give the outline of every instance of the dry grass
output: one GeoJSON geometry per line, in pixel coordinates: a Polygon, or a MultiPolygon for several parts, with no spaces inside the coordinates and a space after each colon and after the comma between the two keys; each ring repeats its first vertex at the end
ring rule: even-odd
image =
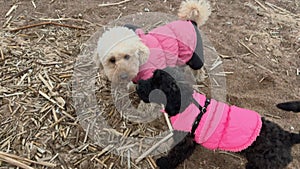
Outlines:
{"type": "MultiPolygon", "coordinates": [[[[22,168],[45,168],[49,167],[60,168],[95,168],[99,167],[108,168],[156,168],[154,160],[149,154],[154,153],[159,154],[169,146],[163,143],[169,140],[171,134],[161,132],[168,129],[163,116],[157,119],[161,114],[157,108],[158,114],[153,116],[154,121],[150,123],[136,123],[127,119],[144,119],[150,113],[139,114],[135,112],[135,107],[128,104],[128,99],[132,100],[137,107],[138,102],[137,95],[118,91],[112,91],[111,86],[106,77],[96,68],[91,59],[93,55],[90,49],[93,45],[83,43],[89,35],[85,35],[85,30],[81,25],[75,26],[77,20],[62,19],[58,20],[50,19],[46,23],[42,17],[42,22],[27,25],[16,28],[10,28],[6,31],[1,31],[1,77],[0,100],[2,105],[0,118],[2,130],[0,132],[2,153],[0,159],[11,165],[18,166],[22,168]],[[120,104],[128,107],[115,107],[114,98],[120,104]],[[105,124],[112,127],[103,128],[105,124]],[[88,99],[95,99],[89,103],[88,99]],[[79,50],[79,44],[83,44],[79,50]],[[82,125],[86,132],[82,131],[82,125]]],[[[17,24],[17,21],[10,21],[10,25],[17,24]]],[[[154,25],[162,24],[164,22],[160,21],[154,25]]],[[[153,25],[144,25],[150,29],[153,25]]]]}
{"type": "MultiPolygon", "coordinates": [[[[1,128],[0,132],[1,148],[2,153],[0,159],[9,158],[3,161],[22,167],[18,164],[12,161],[16,160],[26,165],[30,165],[35,168],[56,167],[61,165],[67,168],[75,164],[83,158],[74,154],[67,155],[69,151],[81,146],[83,132],[76,119],[72,105],[71,98],[71,88],[70,79],[72,76],[75,59],[79,51],[77,45],[82,42],[77,37],[81,32],[71,29],[63,28],[55,26],[48,26],[38,29],[34,28],[29,30],[13,32],[5,31],[0,32],[1,51],[2,57],[0,61],[1,67],[0,94],[1,110],[1,128]],[[57,165],[59,161],[60,165],[57,165]]],[[[86,148],[92,147],[92,145],[86,148]]]]}
{"type": "MultiPolygon", "coordinates": [[[[90,26],[101,26],[86,20],[70,18],[61,18],[57,19],[41,18],[25,25],[23,19],[12,16],[18,5],[13,5],[5,14],[6,19],[3,26],[6,30],[0,29],[0,152],[0,166],[27,168],[80,168],[84,169],[91,168],[155,168],[154,160],[152,156],[135,161],[131,157],[145,154],[140,149],[152,151],[153,145],[170,136],[166,134],[159,136],[163,130],[168,130],[163,116],[148,124],[134,123],[121,117],[122,113],[115,108],[111,94],[111,87],[102,73],[93,73],[92,77],[95,81],[95,102],[100,108],[100,115],[92,111],[80,116],[74,110],[79,105],[74,105],[72,89],[72,77],[74,73],[74,66],[78,60],[77,56],[85,48],[83,44],[91,35],[92,30],[86,30],[90,26]],[[102,130],[96,127],[102,126],[103,118],[113,129],[102,130]],[[139,143],[134,140],[124,139],[129,137],[137,138],[145,142],[139,143]],[[94,124],[88,123],[91,118],[96,119],[94,124]],[[124,141],[117,144],[113,140],[119,140],[124,141]],[[158,136],[156,140],[147,139],[158,136]],[[115,154],[122,154],[121,157],[115,154]],[[83,125],[86,131],[82,129],[83,125]]],[[[259,14],[266,16],[278,23],[294,25],[299,28],[299,15],[293,14],[284,9],[269,3],[264,4],[256,0],[256,4],[264,10],[260,11],[256,5],[248,4],[248,6],[258,11],[259,14]]],[[[221,86],[225,83],[221,78],[233,72],[224,72],[219,68],[220,62],[217,58],[213,58],[206,63],[211,66],[211,85],[216,86],[221,86]]],[[[243,42],[240,43],[252,54],[260,57],[258,52],[253,50],[243,42]]],[[[217,55],[208,44],[205,51],[212,55],[217,55]]],[[[124,93],[115,93],[115,99],[124,99],[124,93]]],[[[232,58],[232,56],[221,55],[222,59],[232,58]]],[[[103,8],[113,4],[98,4],[103,8]]],[[[87,61],[82,64],[88,67],[91,63],[87,61]]],[[[136,101],[136,96],[130,95],[131,100],[136,101]]],[[[163,151],[165,145],[161,145],[161,148],[155,151],[163,151]]],[[[219,96],[218,100],[224,100],[224,96],[219,96]]],[[[125,0],[117,3],[125,3],[130,0],[125,0]]],[[[258,64],[260,68],[270,70],[258,64]]],[[[89,86],[81,86],[88,90],[89,86]]],[[[213,91],[219,93],[221,89],[213,91]]]]}
{"type": "MultiPolygon", "coordinates": [[[[77,96],[72,89],[72,77],[74,73],[74,64],[80,70],[81,66],[74,63],[81,59],[77,57],[84,45],[79,49],[80,45],[90,36],[81,25],[84,21],[72,20],[67,18],[58,20],[41,18],[38,22],[12,28],[22,20],[9,20],[3,25],[8,27],[0,32],[1,55],[0,60],[0,101],[1,105],[0,110],[0,146],[0,160],[4,166],[14,166],[22,168],[136,168],[156,168],[154,158],[146,156],[154,150],[154,147],[135,163],[131,157],[139,157],[135,152],[142,154],[141,149],[148,150],[154,144],[164,138],[158,128],[162,127],[165,122],[163,117],[151,124],[134,123],[122,118],[120,112],[115,108],[111,94],[110,85],[103,74],[94,72],[93,76],[97,89],[90,92],[96,92],[97,100],[101,113],[101,117],[95,116],[95,110],[80,117],[80,110],[76,112],[72,96],[77,96]],[[112,128],[104,129],[100,128],[102,123],[101,119],[107,121],[112,128]],[[84,117],[96,119],[94,124],[85,124],[84,117]],[[132,137],[143,141],[126,140],[127,137],[132,137]],[[85,126],[86,132],[82,129],[81,125],[85,126]],[[160,136],[153,140],[153,136],[160,136]],[[123,142],[117,144],[115,140],[123,142]]],[[[114,93],[115,98],[125,101],[122,93],[114,93]]],[[[79,61],[80,64],[90,63],[79,61]]],[[[73,79],[76,83],[78,76],[73,79]]],[[[12,13],[8,12],[7,17],[12,13]]]]}

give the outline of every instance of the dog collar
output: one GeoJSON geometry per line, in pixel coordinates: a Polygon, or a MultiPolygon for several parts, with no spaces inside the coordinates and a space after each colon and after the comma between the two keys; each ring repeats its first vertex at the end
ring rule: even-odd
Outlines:
{"type": "Polygon", "coordinates": [[[193,98],[193,101],[196,106],[197,106],[200,111],[196,118],[195,117],[195,121],[193,123],[191,131],[192,135],[195,135],[195,132],[198,126],[203,115],[206,113],[208,105],[210,104],[210,99],[206,98],[205,103],[203,107],[193,98]]]}

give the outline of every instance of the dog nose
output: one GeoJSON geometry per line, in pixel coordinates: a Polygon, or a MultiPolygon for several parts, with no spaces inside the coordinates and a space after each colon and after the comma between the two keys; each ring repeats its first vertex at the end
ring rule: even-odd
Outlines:
{"type": "Polygon", "coordinates": [[[122,78],[123,80],[128,78],[128,74],[126,73],[122,73],[120,76],[121,80],[122,78]]]}

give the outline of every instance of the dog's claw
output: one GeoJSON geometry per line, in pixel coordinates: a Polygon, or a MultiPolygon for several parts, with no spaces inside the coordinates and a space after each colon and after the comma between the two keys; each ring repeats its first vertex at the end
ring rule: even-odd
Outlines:
{"type": "Polygon", "coordinates": [[[137,89],[137,85],[132,82],[129,82],[127,85],[127,89],[129,92],[130,93],[135,92],[137,89]]]}

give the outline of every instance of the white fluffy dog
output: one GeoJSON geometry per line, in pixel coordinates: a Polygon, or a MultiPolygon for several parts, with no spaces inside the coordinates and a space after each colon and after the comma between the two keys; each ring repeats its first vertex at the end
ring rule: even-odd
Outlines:
{"type": "Polygon", "coordinates": [[[121,26],[112,28],[103,33],[102,37],[99,39],[97,51],[98,55],[96,60],[103,68],[104,72],[110,81],[119,82],[128,82],[132,81],[136,83],[140,79],[146,79],[151,77],[153,71],[158,68],[162,69],[167,66],[172,66],[188,64],[193,70],[199,70],[203,65],[203,47],[199,30],[195,28],[204,24],[208,18],[211,12],[209,3],[205,0],[187,0],[182,2],[178,12],[179,21],[175,21],[160,28],[157,28],[147,34],[145,34],[140,30],[133,29],[125,26],[121,26]],[[155,45],[160,47],[160,49],[168,51],[165,54],[152,52],[155,45]],[[175,34],[170,35],[166,35],[169,30],[174,30],[175,34]],[[153,36],[160,42],[149,42],[154,41],[153,36]],[[169,59],[170,55],[174,55],[172,60],[169,59]],[[170,36],[178,36],[175,38],[171,39],[170,36]],[[182,42],[177,42],[179,38],[182,42]],[[146,62],[152,62],[150,64],[146,62]]]}

